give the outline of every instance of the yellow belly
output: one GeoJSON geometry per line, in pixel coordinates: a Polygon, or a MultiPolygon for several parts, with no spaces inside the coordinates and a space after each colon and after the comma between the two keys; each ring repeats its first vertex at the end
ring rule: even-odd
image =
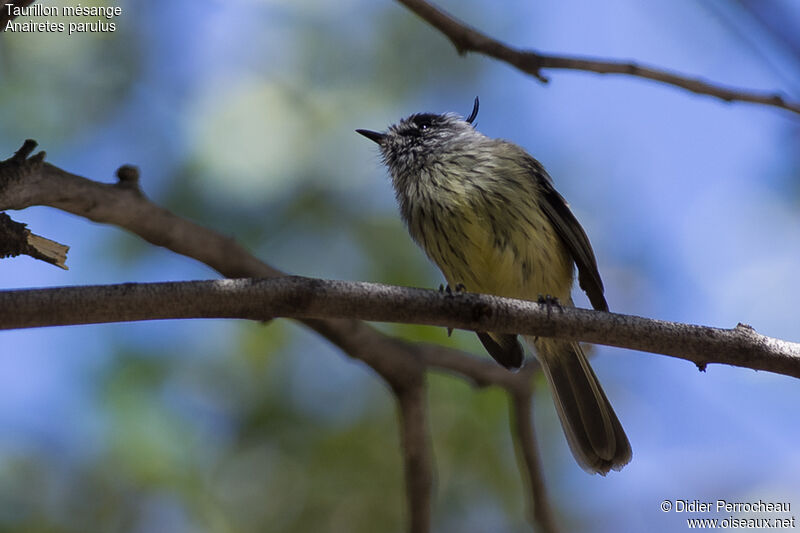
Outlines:
{"type": "Polygon", "coordinates": [[[505,232],[504,239],[497,240],[491,221],[472,212],[461,212],[442,225],[446,229],[428,237],[430,241],[424,248],[433,261],[437,264],[452,288],[461,283],[470,291],[531,300],[535,300],[540,296],[548,295],[558,298],[564,305],[571,302],[570,294],[573,281],[573,263],[560,239],[544,215],[529,213],[529,220],[516,220],[507,214],[503,220],[505,232]],[[462,253],[456,254],[448,252],[449,245],[462,253]]]}

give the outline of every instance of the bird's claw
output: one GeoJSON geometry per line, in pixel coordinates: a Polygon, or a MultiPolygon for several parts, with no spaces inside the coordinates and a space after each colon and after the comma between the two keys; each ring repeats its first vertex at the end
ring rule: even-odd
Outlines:
{"type": "Polygon", "coordinates": [[[547,305],[547,313],[548,319],[550,319],[552,310],[554,307],[561,312],[562,307],[557,297],[554,297],[548,294],[543,296],[539,295],[537,303],[547,305]]]}
{"type": "MultiPolygon", "coordinates": [[[[455,295],[460,294],[466,292],[466,288],[463,283],[459,283],[455,286],[455,290],[451,289],[450,284],[446,285],[440,284],[439,288],[439,292],[451,297],[455,294],[455,295]]],[[[449,327],[447,329],[447,336],[450,337],[453,331],[453,328],[449,327]]]]}
{"type": "Polygon", "coordinates": [[[439,293],[446,293],[449,297],[455,294],[459,294],[467,292],[464,283],[458,283],[453,290],[449,284],[445,285],[440,284],[439,289],[439,293]]]}

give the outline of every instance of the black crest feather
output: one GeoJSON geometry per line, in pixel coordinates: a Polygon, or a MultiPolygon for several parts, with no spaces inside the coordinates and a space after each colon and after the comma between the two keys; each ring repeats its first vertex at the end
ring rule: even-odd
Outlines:
{"type": "Polygon", "coordinates": [[[473,122],[477,116],[479,108],[479,98],[476,96],[473,107],[472,111],[468,117],[467,116],[466,122],[472,124],[473,122]]]}

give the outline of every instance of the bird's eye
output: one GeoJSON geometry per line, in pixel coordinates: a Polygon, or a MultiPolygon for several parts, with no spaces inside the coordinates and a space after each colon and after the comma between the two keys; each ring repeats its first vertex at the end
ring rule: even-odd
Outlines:
{"type": "Polygon", "coordinates": [[[428,113],[420,114],[412,116],[412,123],[416,128],[420,132],[428,130],[432,127],[435,116],[428,113]]]}

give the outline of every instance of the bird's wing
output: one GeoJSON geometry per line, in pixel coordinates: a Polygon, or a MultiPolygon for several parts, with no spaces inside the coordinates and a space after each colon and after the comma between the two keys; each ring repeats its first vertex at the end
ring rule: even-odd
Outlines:
{"type": "Polygon", "coordinates": [[[604,296],[604,287],[599,273],[595,256],[587,236],[583,229],[571,211],[567,202],[555,189],[549,176],[544,169],[535,159],[531,158],[532,162],[532,167],[542,194],[540,206],[566,246],[578,269],[579,285],[586,292],[593,307],[599,310],[608,311],[608,305],[604,296]]]}

